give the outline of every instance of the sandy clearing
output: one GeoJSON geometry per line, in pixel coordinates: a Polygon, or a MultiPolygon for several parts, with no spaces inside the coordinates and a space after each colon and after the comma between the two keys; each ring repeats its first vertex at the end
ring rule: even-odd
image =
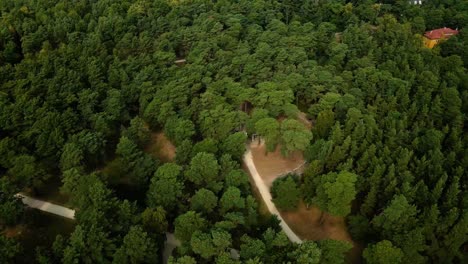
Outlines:
{"type": "Polygon", "coordinates": [[[290,154],[288,158],[283,157],[280,152],[280,146],[278,146],[274,152],[267,153],[266,150],[265,144],[261,143],[254,142],[250,144],[250,148],[252,152],[253,161],[258,172],[268,188],[271,188],[272,184],[276,178],[284,176],[284,174],[297,168],[304,164],[304,159],[302,153],[298,151],[290,154]]]}
{"type": "Polygon", "coordinates": [[[174,160],[176,153],[176,148],[163,132],[154,132],[156,133],[151,133],[150,142],[145,149],[146,152],[151,154],[158,158],[159,159],[164,162],[170,162],[174,160]]]}

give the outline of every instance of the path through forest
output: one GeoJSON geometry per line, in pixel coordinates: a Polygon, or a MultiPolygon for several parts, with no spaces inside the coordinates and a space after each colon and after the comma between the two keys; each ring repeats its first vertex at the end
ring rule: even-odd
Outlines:
{"type": "Polygon", "coordinates": [[[271,193],[270,193],[269,189],[264,182],[260,176],[257,170],[253,161],[252,154],[250,147],[246,145],[247,150],[244,155],[243,159],[259,191],[262,198],[267,206],[270,213],[277,216],[280,221],[280,225],[285,233],[292,242],[301,243],[302,241],[291,229],[281,216],[278,210],[272,201],[271,193]]]}
{"type": "Polygon", "coordinates": [[[270,189],[275,179],[282,177],[288,172],[294,171],[300,174],[303,168],[304,160],[301,152],[293,153],[287,158],[281,155],[279,146],[274,152],[267,152],[264,142],[257,143],[252,143],[247,145],[247,151],[244,157],[244,162],[252,177],[251,177],[270,213],[277,215],[281,222],[281,226],[292,242],[296,242],[302,240],[311,240],[315,241],[327,239],[346,241],[352,244],[353,248],[348,254],[347,258],[350,263],[360,263],[359,259],[361,248],[358,244],[353,241],[347,229],[344,217],[337,217],[329,216],[326,221],[322,223],[319,219],[323,212],[318,208],[314,206],[308,207],[301,201],[297,209],[292,211],[278,211],[272,200],[270,189]]]}
{"type": "Polygon", "coordinates": [[[55,204],[45,201],[38,200],[34,198],[28,196],[22,193],[18,193],[15,197],[21,198],[22,202],[26,205],[32,208],[34,208],[53,214],[61,216],[66,218],[73,219],[74,219],[75,212],[76,211],[71,209],[55,204]]]}
{"type": "MultiPolygon", "coordinates": [[[[42,201],[28,196],[22,193],[18,193],[15,197],[21,198],[22,202],[26,205],[32,208],[35,208],[42,211],[74,220],[75,210],[51,203],[46,201],[42,201]]],[[[165,245],[163,253],[163,257],[164,263],[167,263],[169,258],[171,255],[173,250],[181,244],[175,237],[174,234],[166,232],[166,238],[165,245]]]]}

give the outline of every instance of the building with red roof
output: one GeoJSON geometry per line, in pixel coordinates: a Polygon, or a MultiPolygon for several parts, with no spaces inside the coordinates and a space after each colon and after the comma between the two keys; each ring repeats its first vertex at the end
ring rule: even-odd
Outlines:
{"type": "Polygon", "coordinates": [[[444,28],[436,29],[429,31],[425,32],[424,37],[424,45],[429,48],[433,48],[436,45],[442,41],[447,39],[454,35],[456,35],[460,32],[457,30],[452,29],[445,27],[444,28]]]}

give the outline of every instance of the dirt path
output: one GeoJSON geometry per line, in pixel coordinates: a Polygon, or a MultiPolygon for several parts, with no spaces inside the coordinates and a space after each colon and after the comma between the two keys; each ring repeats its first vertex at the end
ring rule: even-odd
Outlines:
{"type": "MultiPolygon", "coordinates": [[[[286,172],[294,171],[305,162],[302,153],[294,153],[286,158],[281,155],[279,147],[273,152],[267,152],[262,141],[258,143],[252,143],[247,147],[247,151],[244,157],[244,162],[251,175],[251,183],[256,186],[260,195],[271,213],[276,215],[280,214],[281,226],[290,239],[308,240],[317,241],[327,239],[346,241],[352,244],[353,248],[348,254],[347,259],[349,263],[360,263],[360,254],[362,250],[361,246],[353,241],[348,231],[345,218],[341,217],[328,216],[322,224],[320,220],[322,213],[318,207],[314,206],[307,207],[302,201],[295,210],[289,211],[278,211],[271,199],[270,189],[274,180],[285,175],[286,172]],[[292,233],[296,238],[291,239],[290,234],[292,233]]],[[[301,173],[301,169],[296,172],[301,173]]]]}
{"type": "Polygon", "coordinates": [[[251,151],[249,146],[247,146],[247,150],[244,155],[243,159],[258,189],[263,200],[267,206],[270,213],[277,216],[280,221],[280,225],[285,233],[292,242],[298,243],[302,243],[302,240],[295,234],[284,220],[277,209],[275,205],[273,204],[271,195],[269,189],[265,183],[260,176],[254,164],[251,151]]]}
{"type": "Polygon", "coordinates": [[[302,170],[298,171],[294,169],[303,168],[305,161],[302,152],[297,151],[292,153],[286,158],[282,155],[280,149],[282,148],[278,145],[274,152],[267,152],[265,143],[262,141],[258,142],[254,142],[249,145],[252,156],[253,161],[255,165],[256,169],[266,186],[270,189],[274,181],[278,178],[285,176],[289,172],[293,172],[301,174],[302,170]]]}
{"type": "Polygon", "coordinates": [[[32,208],[34,208],[53,214],[61,216],[66,218],[73,219],[74,219],[75,212],[76,211],[71,209],[58,205],[48,202],[35,199],[19,192],[16,196],[20,198],[24,204],[32,208]]]}
{"type": "MultiPolygon", "coordinates": [[[[75,210],[70,209],[65,207],[48,202],[35,199],[21,193],[17,193],[15,197],[21,198],[22,202],[26,205],[30,207],[56,215],[57,215],[74,220],[75,210]]],[[[164,263],[167,263],[169,258],[171,255],[173,250],[181,244],[175,237],[173,233],[166,233],[166,238],[165,245],[163,253],[163,257],[164,263]]]]}
{"type": "Polygon", "coordinates": [[[174,234],[166,232],[166,240],[164,244],[163,257],[163,263],[168,263],[168,260],[172,253],[175,248],[181,245],[181,242],[175,238],[174,234]]]}

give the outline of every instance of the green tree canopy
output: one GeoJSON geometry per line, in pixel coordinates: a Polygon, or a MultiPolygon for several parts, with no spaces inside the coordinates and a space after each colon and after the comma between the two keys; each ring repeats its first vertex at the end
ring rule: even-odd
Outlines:
{"type": "Polygon", "coordinates": [[[377,263],[382,264],[399,263],[403,263],[404,255],[401,249],[394,246],[389,240],[384,240],[369,246],[363,251],[363,256],[367,263],[377,263]]]}
{"type": "Polygon", "coordinates": [[[340,216],[345,216],[349,214],[351,210],[351,201],[356,197],[356,189],[355,184],[357,180],[357,175],[345,171],[338,173],[330,173],[321,176],[317,182],[316,191],[316,196],[312,200],[313,203],[319,206],[319,208],[333,215],[340,216]]]}
{"type": "Polygon", "coordinates": [[[276,179],[273,183],[271,190],[272,194],[272,200],[275,204],[280,210],[293,210],[297,208],[300,198],[300,192],[298,188],[297,184],[292,175],[288,175],[288,176],[281,178],[276,179]]]}

